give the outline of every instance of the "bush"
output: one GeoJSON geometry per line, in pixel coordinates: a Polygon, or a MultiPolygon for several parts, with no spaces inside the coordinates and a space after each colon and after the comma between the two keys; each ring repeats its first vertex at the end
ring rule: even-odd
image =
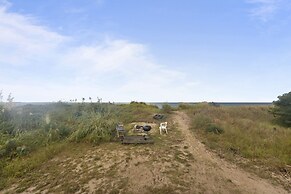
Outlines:
{"type": "Polygon", "coordinates": [[[210,125],[206,128],[206,132],[217,134],[221,134],[224,133],[224,129],[213,124],[208,124],[210,125]]]}
{"type": "Polygon", "coordinates": [[[3,157],[11,157],[17,153],[15,153],[17,146],[17,144],[15,140],[13,139],[9,140],[3,145],[5,146],[1,146],[0,149],[0,158],[3,157]]]}
{"type": "Polygon", "coordinates": [[[189,109],[193,106],[192,105],[185,103],[180,103],[178,107],[178,109],[183,110],[189,109]]]}
{"type": "Polygon", "coordinates": [[[291,92],[287,93],[286,93],[281,96],[278,96],[278,98],[279,100],[273,102],[274,106],[275,106],[272,110],[273,114],[277,119],[278,122],[282,125],[290,127],[291,125],[291,92]]]}
{"type": "Polygon", "coordinates": [[[28,131],[27,131],[17,135],[14,138],[17,143],[18,146],[25,146],[29,152],[32,152],[40,148],[41,147],[48,145],[50,142],[50,134],[41,129],[38,130],[28,131]]]}
{"type": "Polygon", "coordinates": [[[29,149],[25,146],[20,146],[16,148],[17,157],[18,156],[23,156],[28,154],[29,153],[29,149]]]}
{"type": "Polygon", "coordinates": [[[9,153],[10,153],[16,150],[17,146],[17,145],[16,141],[12,139],[13,140],[8,140],[5,145],[6,152],[9,153]]]}
{"type": "Polygon", "coordinates": [[[61,126],[58,130],[60,138],[63,139],[69,136],[70,135],[72,130],[69,128],[65,126],[61,126]]]}
{"type": "Polygon", "coordinates": [[[14,135],[14,127],[11,123],[6,121],[2,121],[2,122],[0,121],[1,122],[0,125],[0,132],[4,133],[5,134],[14,135]]]}
{"type": "Polygon", "coordinates": [[[146,105],[146,103],[144,102],[131,101],[130,104],[135,104],[146,105]]]}
{"type": "Polygon", "coordinates": [[[174,109],[168,104],[164,104],[162,107],[162,112],[165,113],[172,113],[170,112],[174,109]]]}

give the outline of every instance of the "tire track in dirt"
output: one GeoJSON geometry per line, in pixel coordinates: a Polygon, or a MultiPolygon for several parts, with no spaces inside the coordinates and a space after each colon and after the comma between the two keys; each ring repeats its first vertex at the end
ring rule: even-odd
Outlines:
{"type": "Polygon", "coordinates": [[[204,189],[205,193],[257,193],[284,194],[288,192],[280,186],[276,186],[272,184],[268,181],[248,172],[244,171],[236,166],[220,158],[213,153],[207,150],[203,144],[199,141],[189,129],[190,124],[190,120],[187,114],[183,112],[177,111],[174,114],[174,120],[178,125],[178,130],[180,130],[183,138],[183,142],[184,146],[189,146],[188,150],[194,157],[196,159],[192,167],[191,171],[195,171],[194,181],[200,183],[204,189]]]}

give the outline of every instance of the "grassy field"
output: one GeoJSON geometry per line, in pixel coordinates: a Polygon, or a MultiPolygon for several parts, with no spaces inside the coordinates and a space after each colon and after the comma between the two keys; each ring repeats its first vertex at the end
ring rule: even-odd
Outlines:
{"type": "MultiPolygon", "coordinates": [[[[59,103],[42,106],[36,106],[30,105],[1,113],[0,138],[0,190],[9,187],[20,179],[27,178],[22,188],[28,188],[26,184],[31,185],[31,178],[44,164],[58,156],[74,154],[82,154],[94,147],[107,147],[114,146],[113,150],[119,148],[118,145],[107,143],[115,140],[115,127],[117,123],[123,123],[127,129],[132,128],[133,123],[140,122],[149,122],[156,126],[159,123],[152,118],[155,113],[164,113],[170,120],[173,108],[166,104],[161,110],[154,106],[135,102],[121,105],[97,103],[81,103],[75,104],[59,103]],[[71,148],[76,148],[77,152],[72,152],[71,148]],[[26,174],[31,174],[29,179],[26,174]]],[[[219,107],[206,104],[199,104],[195,105],[180,105],[179,110],[184,111],[189,115],[191,122],[190,128],[203,143],[210,149],[215,151],[220,156],[246,167],[252,171],[268,178],[274,172],[290,179],[291,151],[291,129],[276,125],[273,116],[269,111],[270,107],[263,106],[241,107],[219,107]]],[[[179,134],[173,134],[167,138],[154,137],[156,148],[164,147],[166,142],[170,148],[173,142],[181,141],[179,134]]],[[[172,156],[176,161],[182,162],[178,152],[172,156]]]]}
{"type": "Polygon", "coordinates": [[[222,107],[211,106],[207,104],[197,104],[199,105],[189,106],[185,105],[180,107],[181,109],[186,110],[191,119],[191,128],[193,132],[197,134],[202,141],[211,149],[216,151],[220,156],[240,163],[243,165],[253,168],[259,168],[258,171],[264,174],[265,170],[281,173],[290,176],[291,170],[291,129],[279,126],[275,124],[273,116],[269,113],[270,107],[264,106],[258,106],[242,107],[238,106],[234,107],[222,107]]]}
{"type": "Polygon", "coordinates": [[[4,108],[5,106],[0,107],[0,110],[5,109],[5,111],[0,111],[0,190],[12,183],[15,179],[20,178],[24,175],[33,170],[59,153],[66,152],[68,148],[78,146],[75,144],[86,144],[95,146],[105,142],[115,141],[115,127],[117,123],[122,123],[126,125],[134,121],[152,121],[153,114],[161,111],[157,107],[135,102],[128,104],[117,105],[113,104],[98,103],[59,103],[44,105],[28,105],[21,107],[16,107],[10,110],[4,108]]]}
{"type": "MultiPolygon", "coordinates": [[[[290,129],[275,125],[267,107],[219,107],[202,104],[191,106],[181,104],[179,112],[166,104],[162,109],[143,103],[135,102],[121,105],[94,103],[65,104],[61,103],[42,107],[29,106],[10,110],[9,115],[1,115],[2,126],[10,126],[9,131],[2,129],[0,139],[0,191],[6,193],[24,192],[73,193],[77,192],[122,193],[204,193],[208,191],[212,193],[247,193],[259,188],[263,191],[277,191],[272,185],[256,176],[252,172],[263,172],[266,168],[271,172],[289,173],[290,157],[290,129]],[[123,123],[128,132],[136,124],[146,123],[152,126],[151,135],[156,143],[148,145],[121,145],[115,136],[115,126],[119,121],[123,123]],[[169,134],[160,135],[158,127],[161,120],[153,120],[154,113],[165,114],[168,125],[169,134]],[[234,165],[219,158],[219,156],[250,168],[251,173],[247,173],[234,165]],[[207,151],[201,142],[207,145],[206,147],[218,153],[214,154],[207,151]],[[196,135],[192,136],[189,127],[196,135]]],[[[287,182],[276,182],[290,190],[287,182]]],[[[266,178],[271,178],[270,174],[266,174],[266,178]]]]}

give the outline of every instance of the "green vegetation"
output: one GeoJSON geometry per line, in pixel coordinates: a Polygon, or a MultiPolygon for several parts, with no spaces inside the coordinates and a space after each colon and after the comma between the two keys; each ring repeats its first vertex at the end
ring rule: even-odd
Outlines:
{"type": "Polygon", "coordinates": [[[60,102],[43,105],[26,105],[17,107],[13,107],[13,101],[0,104],[0,191],[15,178],[20,177],[38,167],[44,162],[50,159],[57,154],[62,152],[73,144],[84,143],[94,145],[104,142],[109,142],[115,138],[115,127],[117,123],[121,122],[125,124],[135,121],[150,121],[153,114],[159,111],[157,107],[135,102],[130,104],[125,104],[117,105],[109,103],[103,103],[99,101],[95,103],[64,103],[60,102]]]}
{"type": "Polygon", "coordinates": [[[162,112],[166,114],[170,114],[174,109],[168,104],[164,104],[162,107],[162,112]]]}
{"type": "MultiPolygon", "coordinates": [[[[64,160],[70,156],[72,169],[76,169],[79,163],[74,161],[83,158],[82,154],[88,150],[87,157],[79,167],[89,169],[89,160],[99,163],[94,171],[90,172],[88,177],[83,177],[82,182],[87,182],[94,177],[99,170],[106,167],[105,163],[109,158],[103,148],[115,150],[119,146],[114,143],[102,144],[106,142],[115,141],[115,125],[120,122],[130,127],[132,122],[155,122],[153,114],[164,114],[171,118],[171,114],[174,109],[166,104],[160,111],[157,107],[140,102],[132,102],[128,104],[121,104],[103,103],[99,101],[95,103],[64,103],[60,102],[43,105],[29,105],[14,107],[12,101],[0,104],[0,190],[23,178],[28,180],[21,183],[19,192],[26,190],[31,183],[30,178],[36,179],[43,174],[33,175],[42,168],[45,172],[46,168],[54,174],[54,167],[59,165],[58,160],[49,160],[65,154],[64,160]],[[95,153],[96,146],[102,150],[100,155],[95,153]],[[55,164],[44,166],[47,162],[55,164]]],[[[289,173],[289,168],[291,164],[291,129],[273,122],[274,118],[268,106],[245,107],[241,106],[231,107],[217,106],[212,104],[202,103],[195,105],[181,104],[177,109],[187,112],[191,119],[191,130],[198,135],[209,148],[216,150],[219,155],[235,161],[243,160],[244,164],[250,166],[254,164],[258,166],[263,166],[274,171],[279,170],[289,173]]],[[[164,153],[168,158],[162,160],[172,163],[178,163],[186,168],[190,166],[195,159],[193,155],[187,151],[188,146],[184,146],[182,150],[173,147],[173,143],[182,141],[176,126],[171,122],[170,135],[154,137],[155,145],[146,150],[147,155],[155,156],[157,162],[161,152],[160,148],[164,146],[168,150],[164,153]]],[[[63,190],[67,185],[67,192],[73,192],[80,189],[77,184],[76,188],[68,186],[74,183],[67,182],[62,185],[63,190]]],[[[113,165],[105,174],[114,178],[116,169],[113,165]]],[[[135,158],[131,155],[131,150],[128,150],[129,155],[124,159],[128,163],[135,158]]],[[[176,172],[173,172],[173,182],[181,181],[176,172]]],[[[138,159],[133,165],[138,166],[143,165],[138,159]]],[[[161,192],[173,188],[161,187],[161,192]]],[[[112,155],[111,161],[115,161],[117,156],[112,155]]],[[[187,169],[181,172],[181,176],[187,173],[187,169]]],[[[68,181],[73,173],[66,176],[68,181]]],[[[50,185],[58,185],[57,182],[50,185]]],[[[55,181],[52,176],[51,182],[55,181]]],[[[121,181],[117,184],[123,185],[121,181]]],[[[134,149],[139,150],[138,146],[134,149]]]]}
{"type": "Polygon", "coordinates": [[[277,122],[282,125],[285,126],[291,127],[291,92],[287,93],[286,93],[278,97],[279,100],[273,102],[274,106],[275,106],[272,110],[272,112],[276,118],[277,122]]]}
{"type": "Polygon", "coordinates": [[[273,120],[273,116],[269,111],[270,107],[265,106],[249,107],[221,107],[211,106],[207,104],[199,104],[192,106],[187,106],[183,105],[183,109],[187,111],[191,119],[192,124],[191,125],[192,129],[202,140],[209,148],[213,149],[227,157],[234,160],[241,157],[246,158],[257,164],[261,164],[266,167],[277,169],[291,164],[291,129],[274,124],[273,120]]]}
{"type": "Polygon", "coordinates": [[[117,115],[117,119],[122,122],[124,123],[139,122],[143,122],[145,121],[152,122],[154,121],[153,117],[153,113],[159,112],[160,111],[157,106],[152,105],[148,105],[142,102],[134,102],[134,101],[129,104],[123,104],[119,105],[115,112],[115,115],[117,115]]]}

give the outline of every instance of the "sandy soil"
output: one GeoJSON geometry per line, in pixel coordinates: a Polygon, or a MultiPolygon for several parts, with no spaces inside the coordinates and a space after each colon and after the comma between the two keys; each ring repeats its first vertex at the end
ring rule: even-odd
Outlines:
{"type": "Polygon", "coordinates": [[[169,124],[168,135],[160,135],[157,129],[159,125],[153,125],[152,135],[155,141],[154,145],[122,145],[118,142],[102,144],[95,147],[81,146],[76,148],[72,148],[72,152],[59,154],[53,159],[47,162],[40,168],[28,174],[23,179],[19,180],[10,188],[1,193],[5,193],[113,193],[192,193],[260,193],[281,194],[289,192],[278,185],[274,185],[268,180],[262,179],[255,175],[245,171],[234,165],[220,158],[215,154],[207,150],[203,144],[198,140],[188,128],[190,122],[188,116],[182,112],[175,112],[172,118],[168,120],[169,124]]]}

